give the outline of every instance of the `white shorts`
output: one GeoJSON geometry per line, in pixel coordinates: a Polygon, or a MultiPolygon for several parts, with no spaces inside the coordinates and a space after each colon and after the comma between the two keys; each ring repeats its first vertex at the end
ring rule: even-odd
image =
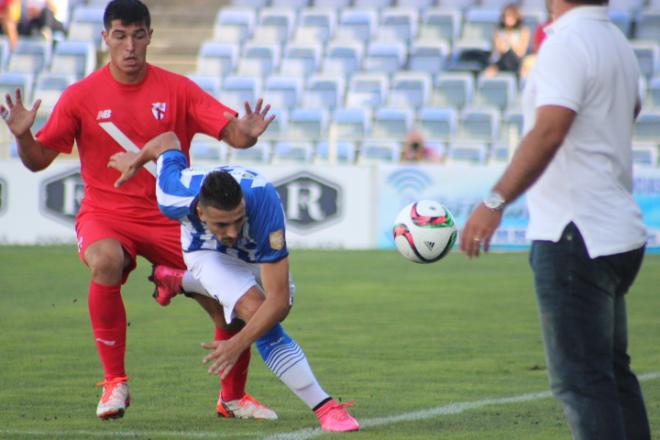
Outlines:
{"type": "MultiPolygon", "coordinates": [[[[251,287],[256,286],[263,292],[260,269],[261,265],[257,263],[249,263],[234,257],[215,251],[205,250],[193,251],[195,252],[184,253],[184,260],[190,273],[199,281],[206,290],[209,297],[216,299],[223,307],[226,322],[230,323],[235,316],[234,309],[237,302],[251,287]]],[[[290,274],[289,276],[289,304],[292,305],[295,289],[295,285],[290,274]]]]}

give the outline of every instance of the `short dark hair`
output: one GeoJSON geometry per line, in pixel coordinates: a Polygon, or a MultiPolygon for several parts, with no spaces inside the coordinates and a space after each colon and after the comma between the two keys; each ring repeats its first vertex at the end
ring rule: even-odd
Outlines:
{"type": "Polygon", "coordinates": [[[212,207],[220,210],[229,211],[236,208],[240,203],[243,197],[243,193],[240,184],[236,181],[232,175],[225,171],[218,170],[213,171],[206,175],[202,184],[199,195],[199,204],[203,207],[212,207]]]}
{"type": "Polygon", "coordinates": [[[139,24],[143,24],[149,29],[151,25],[151,20],[149,11],[146,5],[141,0],[112,0],[107,5],[104,12],[103,20],[106,31],[110,29],[112,21],[117,20],[121,20],[122,25],[139,24]]]}

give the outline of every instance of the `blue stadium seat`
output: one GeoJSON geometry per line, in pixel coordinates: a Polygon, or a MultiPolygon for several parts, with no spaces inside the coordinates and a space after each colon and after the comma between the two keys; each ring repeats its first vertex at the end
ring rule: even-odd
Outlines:
{"type": "Polygon", "coordinates": [[[627,38],[630,38],[632,34],[633,16],[629,11],[625,10],[618,10],[610,8],[608,12],[610,20],[622,31],[627,38]]]}
{"type": "Polygon", "coordinates": [[[380,73],[357,73],[351,77],[346,95],[346,107],[365,107],[374,108],[385,104],[389,87],[389,81],[387,75],[380,73]]]}
{"type": "Polygon", "coordinates": [[[434,8],[427,11],[422,18],[422,22],[419,31],[419,38],[426,41],[442,42],[451,44],[459,39],[462,29],[461,12],[457,9],[448,9],[444,8],[434,8]]]}
{"type": "Polygon", "coordinates": [[[197,84],[200,88],[213,97],[218,98],[220,94],[221,86],[221,78],[217,76],[192,74],[187,76],[188,78],[197,84]]]}
{"type": "Polygon", "coordinates": [[[246,43],[244,47],[235,74],[244,75],[265,77],[276,71],[279,67],[281,55],[281,50],[279,44],[257,43],[246,43]]]}
{"type": "Polygon", "coordinates": [[[660,112],[656,111],[657,112],[642,112],[638,117],[635,123],[634,138],[635,141],[650,142],[657,142],[660,138],[660,112]]]}
{"type": "Polygon", "coordinates": [[[477,82],[477,91],[474,104],[478,106],[496,107],[501,111],[505,110],[515,102],[517,98],[517,80],[515,74],[508,72],[501,72],[492,77],[480,76],[477,82]]]}
{"type": "Polygon", "coordinates": [[[69,74],[64,74],[45,72],[43,72],[37,77],[34,89],[34,98],[43,100],[38,112],[50,113],[64,90],[76,81],[76,76],[69,74]]]}
{"type": "Polygon", "coordinates": [[[497,139],[500,122],[499,117],[499,112],[491,109],[465,109],[460,114],[459,129],[457,135],[457,139],[463,141],[474,141],[486,143],[492,143],[497,139]]]}
{"type": "Polygon", "coordinates": [[[264,101],[268,103],[274,108],[279,108],[288,109],[299,105],[303,90],[303,78],[290,76],[271,76],[266,79],[264,86],[263,93],[264,101]]]}
{"type": "Polygon", "coordinates": [[[313,75],[308,79],[306,90],[303,96],[303,106],[308,107],[327,108],[331,110],[337,107],[343,106],[346,87],[344,77],[333,75],[313,75]]]}
{"type": "Polygon", "coordinates": [[[329,43],[326,49],[326,55],[323,62],[322,71],[325,74],[334,74],[346,77],[361,69],[364,51],[363,44],[357,42],[333,43],[329,43]]]}
{"type": "Polygon", "coordinates": [[[14,96],[17,88],[21,90],[24,103],[32,103],[32,94],[34,77],[31,73],[9,72],[2,72],[0,75],[0,96],[4,96],[7,94],[14,96]]]}
{"type": "Polygon", "coordinates": [[[658,159],[659,155],[658,150],[658,144],[652,143],[634,143],[632,151],[633,164],[637,166],[643,166],[654,167],[659,164],[658,159]]]}
{"type": "Polygon", "coordinates": [[[10,48],[9,43],[6,37],[2,36],[0,39],[0,72],[6,70],[6,68],[10,53],[10,48]]]}
{"type": "Polygon", "coordinates": [[[486,164],[488,157],[488,147],[485,143],[469,142],[452,142],[450,146],[447,158],[448,163],[455,162],[478,164],[486,164]]]}
{"type": "Polygon", "coordinates": [[[461,72],[479,73],[490,63],[491,45],[491,41],[486,39],[476,40],[470,40],[462,39],[454,44],[453,50],[446,70],[461,72]]]}
{"type": "Polygon", "coordinates": [[[72,74],[79,80],[93,72],[96,67],[97,60],[95,47],[90,41],[79,41],[65,40],[57,42],[53,52],[50,68],[50,72],[64,74],[72,74]]]}
{"type": "Polygon", "coordinates": [[[226,163],[228,155],[226,144],[214,138],[207,135],[198,133],[192,139],[190,147],[190,156],[192,161],[201,160],[210,160],[219,163],[226,163]]]}
{"type": "Polygon", "coordinates": [[[422,72],[417,72],[401,71],[393,75],[390,88],[389,96],[387,100],[388,106],[393,107],[400,107],[417,109],[426,105],[429,103],[432,89],[432,79],[430,74],[422,72]]]}
{"type": "Polygon", "coordinates": [[[348,141],[339,141],[332,143],[328,141],[322,141],[317,144],[316,149],[315,162],[318,164],[325,164],[334,162],[338,164],[354,164],[356,157],[356,146],[354,142],[348,141]],[[330,156],[334,154],[334,159],[330,156]]]}
{"type": "Polygon", "coordinates": [[[331,8],[339,10],[347,8],[351,6],[353,0],[314,0],[314,6],[318,8],[331,8]]]}
{"type": "Polygon", "coordinates": [[[355,141],[362,140],[371,134],[372,111],[365,108],[338,108],[333,111],[331,126],[331,136],[338,140],[348,140],[355,141]]]}
{"type": "Polygon", "coordinates": [[[398,41],[407,44],[416,38],[418,31],[419,12],[413,8],[407,8],[397,7],[395,8],[386,8],[381,12],[380,25],[377,31],[377,39],[383,41],[398,41]]]}
{"type": "Polygon", "coordinates": [[[393,73],[403,68],[407,58],[407,48],[405,44],[398,42],[388,42],[374,41],[369,43],[363,66],[364,71],[393,73]]]}
{"type": "Polygon", "coordinates": [[[361,164],[388,163],[397,163],[400,161],[401,153],[401,143],[396,141],[374,140],[367,140],[360,144],[357,162],[361,164]]]}
{"type": "Polygon", "coordinates": [[[432,105],[440,107],[452,107],[458,109],[462,109],[471,103],[475,87],[474,84],[474,79],[472,75],[467,73],[445,73],[437,76],[435,83],[434,93],[432,99],[432,105]]]}
{"type": "Polygon", "coordinates": [[[371,138],[380,140],[385,139],[391,140],[394,139],[405,139],[412,129],[414,116],[413,110],[400,108],[380,108],[375,111],[372,129],[371,138]]]}
{"type": "Polygon", "coordinates": [[[273,147],[272,164],[299,163],[311,163],[313,158],[314,148],[312,142],[300,141],[278,141],[273,147]]]}
{"type": "Polygon", "coordinates": [[[644,40],[656,41],[660,41],[660,3],[657,9],[651,10],[645,10],[640,12],[637,18],[636,33],[636,38],[644,40]]]}
{"type": "Polygon", "coordinates": [[[258,77],[236,76],[229,76],[224,79],[218,99],[226,105],[242,113],[244,108],[244,102],[248,102],[253,108],[257,100],[261,96],[262,84],[262,80],[258,77]]]}
{"type": "Polygon", "coordinates": [[[281,44],[283,44],[291,40],[295,24],[296,13],[294,8],[274,7],[262,8],[259,15],[258,24],[255,28],[252,39],[254,42],[267,43],[275,42],[281,44]]]}
{"type": "Polygon", "coordinates": [[[294,108],[290,114],[287,138],[294,140],[302,140],[315,142],[326,137],[328,126],[328,110],[321,108],[294,108]]]}
{"type": "Polygon", "coordinates": [[[648,92],[648,103],[650,107],[660,110],[660,76],[656,76],[649,81],[648,92]]]}
{"type": "Polygon", "coordinates": [[[501,8],[488,9],[482,8],[469,8],[465,15],[462,35],[462,39],[467,40],[482,40],[491,41],[494,31],[500,20],[501,12],[501,8]]]}
{"type": "Polygon", "coordinates": [[[511,109],[504,113],[500,127],[499,134],[500,143],[517,146],[522,138],[523,132],[523,126],[524,124],[522,111],[519,109],[511,109]]]}
{"type": "Polygon", "coordinates": [[[251,38],[256,22],[256,15],[253,9],[242,7],[229,7],[219,9],[215,21],[213,33],[213,41],[240,44],[247,39],[251,38]]]}
{"type": "Polygon", "coordinates": [[[479,4],[479,0],[439,0],[438,2],[441,7],[445,8],[458,9],[462,11],[466,11],[469,8],[477,6],[479,4]]]}
{"type": "Polygon", "coordinates": [[[619,10],[625,10],[630,12],[635,13],[639,11],[645,6],[646,0],[609,0],[608,5],[610,9],[619,10]]]}
{"type": "MultiPolygon", "coordinates": [[[[286,138],[288,134],[289,112],[285,109],[272,107],[269,111],[269,116],[275,116],[275,119],[270,124],[265,132],[260,137],[260,139],[268,141],[274,141],[286,138]]],[[[265,100],[266,104],[270,102],[265,100]]]]}
{"type": "Polygon", "coordinates": [[[223,77],[233,73],[237,66],[239,47],[237,44],[233,43],[210,41],[205,41],[201,47],[197,59],[196,74],[223,77]]]}
{"type": "Polygon", "coordinates": [[[96,47],[101,47],[101,33],[104,27],[103,22],[104,7],[88,7],[78,6],[73,11],[71,22],[68,31],[68,39],[75,41],[92,41],[96,47]]]}
{"type": "Polygon", "coordinates": [[[423,13],[427,10],[431,8],[436,5],[436,0],[397,0],[396,5],[399,7],[406,7],[413,8],[423,13]]]}
{"type": "Polygon", "coordinates": [[[240,6],[249,7],[257,10],[265,7],[269,5],[271,1],[272,0],[232,0],[231,3],[235,6],[240,6]]]}
{"type": "Polygon", "coordinates": [[[353,6],[357,8],[373,8],[380,9],[388,7],[392,5],[393,0],[354,0],[353,6]]]}
{"type": "Polygon", "coordinates": [[[282,7],[303,8],[308,8],[311,4],[311,0],[272,0],[271,6],[276,7],[282,7]]]}
{"type": "Polygon", "coordinates": [[[246,149],[240,149],[234,148],[228,149],[228,163],[233,164],[248,165],[253,164],[257,165],[270,163],[272,156],[272,146],[270,142],[259,141],[253,146],[246,149]]]}
{"type": "Polygon", "coordinates": [[[317,43],[291,43],[286,46],[285,53],[280,66],[280,73],[283,75],[293,75],[305,78],[318,71],[321,61],[322,46],[317,43]]]}
{"type": "Polygon", "coordinates": [[[308,43],[312,41],[324,43],[334,35],[337,24],[337,14],[334,9],[318,8],[309,8],[301,11],[300,15],[299,24],[297,28],[296,41],[308,43]],[[305,39],[302,39],[302,34],[304,34],[305,39]],[[311,36],[313,40],[307,39],[311,36]]]}
{"type": "Polygon", "coordinates": [[[51,47],[48,42],[39,40],[23,39],[19,39],[18,43],[10,55],[7,67],[7,71],[11,72],[37,74],[49,66],[51,59],[51,47]]]}
{"type": "Polygon", "coordinates": [[[340,12],[339,24],[337,34],[345,38],[355,38],[363,42],[368,42],[374,37],[376,29],[378,25],[378,12],[374,9],[345,9],[340,12]]]}
{"type": "Polygon", "coordinates": [[[450,52],[449,46],[446,42],[438,41],[430,41],[425,39],[415,41],[411,44],[408,63],[409,70],[414,71],[419,71],[434,74],[441,72],[445,68],[450,52]]]}
{"type": "Polygon", "coordinates": [[[491,150],[490,159],[493,162],[502,162],[506,163],[509,162],[512,156],[512,152],[510,146],[506,143],[497,143],[492,146],[491,150]]]}
{"type": "Polygon", "coordinates": [[[659,63],[660,65],[660,43],[649,41],[636,41],[631,41],[631,45],[637,57],[640,69],[640,73],[647,78],[653,77],[655,73],[660,70],[659,63]]]}
{"type": "Polygon", "coordinates": [[[418,112],[417,123],[418,128],[425,138],[434,140],[447,141],[453,138],[457,132],[458,120],[457,112],[454,108],[440,107],[424,107],[418,112]]]}

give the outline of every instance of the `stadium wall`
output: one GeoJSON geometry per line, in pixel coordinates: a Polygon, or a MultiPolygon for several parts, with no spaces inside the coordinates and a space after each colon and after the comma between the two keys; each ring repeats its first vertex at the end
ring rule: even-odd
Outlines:
{"type": "MultiPolygon", "coordinates": [[[[452,211],[459,227],[464,223],[473,206],[478,203],[502,172],[504,164],[476,165],[454,163],[441,165],[358,165],[336,166],[308,165],[256,165],[251,168],[263,173],[273,182],[281,196],[288,221],[287,237],[290,248],[337,248],[356,249],[393,248],[391,229],[393,220],[401,208],[412,201],[429,198],[440,201],[452,211]]],[[[0,160],[0,244],[34,244],[75,243],[74,220],[84,192],[77,161],[59,161],[40,173],[30,173],[16,160],[0,160]]],[[[634,194],[642,208],[645,222],[649,230],[649,252],[660,252],[660,168],[640,168],[635,171],[634,194]]],[[[502,225],[493,239],[494,248],[502,250],[524,250],[529,244],[525,237],[528,214],[522,197],[506,210],[502,225]]],[[[197,166],[214,166],[198,161],[197,166]]]]}

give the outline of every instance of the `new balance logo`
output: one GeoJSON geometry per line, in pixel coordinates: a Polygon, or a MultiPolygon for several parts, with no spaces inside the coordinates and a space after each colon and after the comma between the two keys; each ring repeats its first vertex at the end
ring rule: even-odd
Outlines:
{"type": "Polygon", "coordinates": [[[96,119],[99,120],[109,119],[111,116],[112,111],[109,109],[104,109],[106,110],[101,110],[99,111],[96,119]]]}
{"type": "Polygon", "coordinates": [[[432,250],[434,247],[436,242],[426,241],[424,243],[429,250],[432,250]]]}
{"type": "Polygon", "coordinates": [[[99,338],[96,338],[96,341],[108,346],[114,346],[116,342],[116,341],[107,340],[99,338]]]}

